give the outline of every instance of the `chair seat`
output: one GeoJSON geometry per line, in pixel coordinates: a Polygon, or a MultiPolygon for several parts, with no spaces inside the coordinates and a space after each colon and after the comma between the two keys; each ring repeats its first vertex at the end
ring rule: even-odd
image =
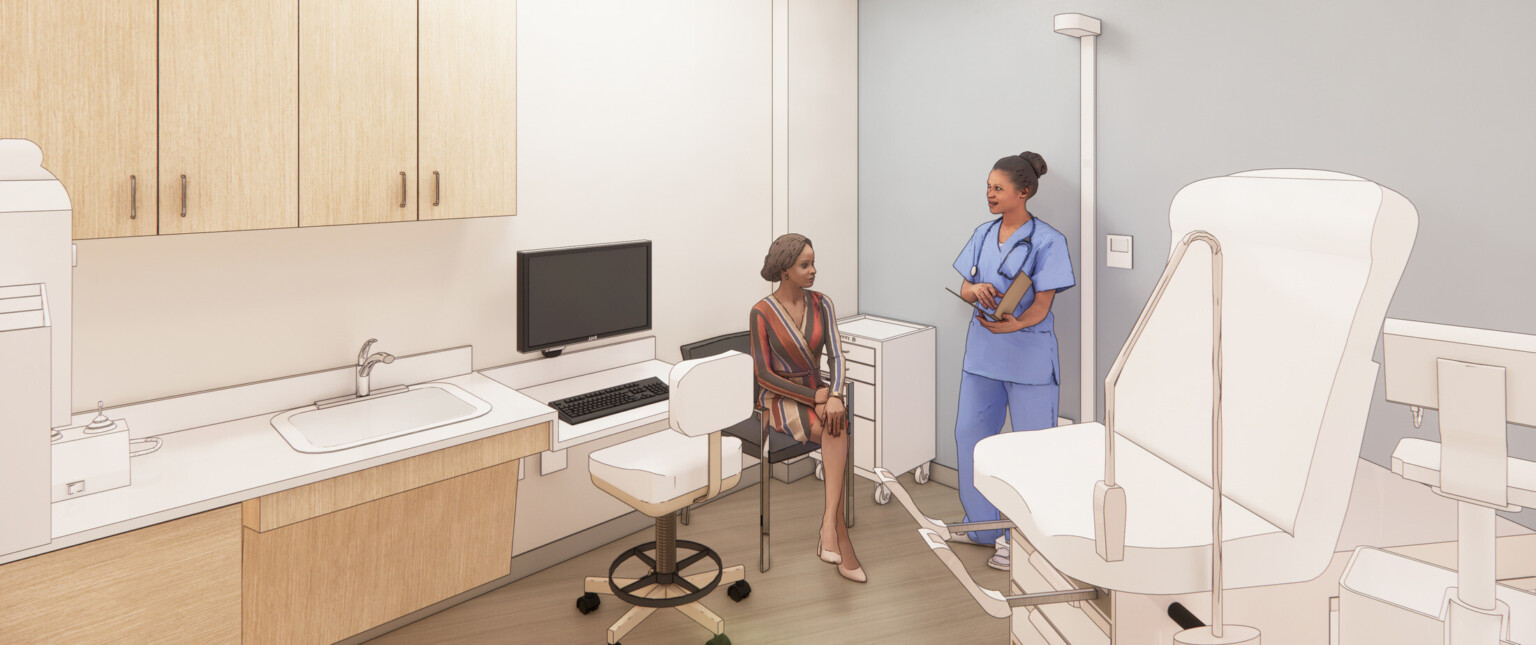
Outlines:
{"type": "MultiPolygon", "coordinates": [[[[769,463],[776,463],[810,453],[819,448],[818,444],[811,442],[803,444],[783,432],[770,431],[768,435],[769,439],[769,463]]],[[[754,412],[754,416],[723,430],[727,435],[738,438],[742,443],[744,452],[755,457],[759,456],[761,448],[759,440],[761,435],[760,421],[754,412]]]]}
{"type": "MultiPolygon", "coordinates": [[[[1117,437],[1117,483],[1125,490],[1127,508],[1125,557],[1119,562],[1106,562],[1096,554],[1093,502],[1095,484],[1104,477],[1104,426],[1096,422],[1035,431],[1006,433],[982,440],[976,447],[974,476],[976,488],[1022,531],[1025,538],[1061,573],[1101,587],[1147,594],[1191,593],[1210,589],[1211,488],[1122,437],[1117,437]]],[[[1230,499],[1223,500],[1224,578],[1228,588],[1278,583],[1290,567],[1306,570],[1296,559],[1295,538],[1230,499]]]]}
{"type": "MultiPolygon", "coordinates": [[[[590,456],[590,474],[595,482],[604,483],[636,499],[649,504],[662,504],[685,497],[692,498],[708,487],[708,436],[689,437],[671,430],[664,430],[593,452],[590,456]]],[[[722,439],[722,481],[738,476],[741,471],[741,440],[725,435],[722,439]]]]}

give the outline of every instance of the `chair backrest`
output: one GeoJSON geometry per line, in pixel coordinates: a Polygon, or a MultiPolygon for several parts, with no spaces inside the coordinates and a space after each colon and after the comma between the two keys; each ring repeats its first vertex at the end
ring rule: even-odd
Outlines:
{"type": "MultiPolygon", "coordinates": [[[[751,356],[751,342],[748,330],[722,335],[680,346],[682,358],[689,359],[706,357],[715,355],[728,351],[736,351],[751,356]]],[[[754,378],[753,393],[754,403],[760,394],[760,389],[754,378]]]]}
{"type": "Polygon", "coordinates": [[[673,367],[670,374],[669,412],[671,428],[688,436],[701,436],[729,427],[751,416],[753,404],[753,360],[747,355],[733,350],[718,355],[683,361],[673,367]]]}
{"type": "Polygon", "coordinates": [[[750,341],[747,330],[723,335],[683,345],[680,348],[681,356],[685,360],[707,357],[733,350],[746,354],[750,354],[750,341]]]}
{"type": "MultiPolygon", "coordinates": [[[[1169,208],[1173,244],[1192,231],[1205,230],[1218,238],[1224,260],[1223,315],[1223,361],[1224,495],[1289,533],[1316,529],[1319,543],[1335,541],[1346,508],[1378,366],[1371,360],[1390,299],[1395,291],[1417,231],[1417,215],[1411,204],[1398,193],[1357,177],[1321,171],[1271,169],[1203,180],[1182,188],[1169,208]]],[[[1189,249],[1127,361],[1117,387],[1116,432],[1207,484],[1211,484],[1211,259],[1209,249],[1199,244],[1189,249]]]]}

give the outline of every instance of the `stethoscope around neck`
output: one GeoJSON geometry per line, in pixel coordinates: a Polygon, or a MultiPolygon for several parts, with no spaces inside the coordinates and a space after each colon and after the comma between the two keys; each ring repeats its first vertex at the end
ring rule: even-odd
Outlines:
{"type": "MultiPolygon", "coordinates": [[[[1033,247],[1032,240],[1039,218],[1032,216],[1030,221],[1031,229],[1028,235],[1013,244],[1004,255],[998,266],[998,274],[1005,279],[1014,278],[1003,273],[1003,268],[1007,265],[1007,261],[1012,252],[1022,244],[1026,247],[1024,259],[1020,266],[1020,270],[1023,270],[1024,263],[1028,262],[1033,247]]],[[[972,278],[976,278],[978,274],[979,261],[984,245],[991,242],[994,230],[1000,225],[1001,217],[990,224],[981,242],[977,245],[970,274],[972,278]]]]}

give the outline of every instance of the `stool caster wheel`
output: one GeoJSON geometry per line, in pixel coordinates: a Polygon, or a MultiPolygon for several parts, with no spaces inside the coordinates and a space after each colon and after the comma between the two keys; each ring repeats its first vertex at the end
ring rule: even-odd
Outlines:
{"type": "Polygon", "coordinates": [[[891,497],[891,493],[885,484],[881,484],[875,489],[874,498],[877,504],[884,505],[890,501],[891,497]]]}
{"type": "Polygon", "coordinates": [[[730,639],[724,634],[719,634],[707,641],[705,645],[731,645],[730,639]]]}
{"type": "Polygon", "coordinates": [[[589,614],[597,609],[601,604],[600,598],[596,593],[588,592],[576,600],[576,608],[584,615],[589,614]]]}
{"type": "Polygon", "coordinates": [[[815,478],[820,481],[825,481],[825,473],[824,466],[822,461],[818,460],[816,464],[815,471],[815,478]]]}
{"type": "Polygon", "coordinates": [[[926,462],[917,468],[914,475],[915,482],[919,484],[925,484],[930,480],[931,472],[931,463],[926,462]]]}
{"type": "Polygon", "coordinates": [[[751,592],[751,586],[746,580],[739,580],[728,587],[727,594],[732,601],[739,602],[750,596],[751,592]]]}

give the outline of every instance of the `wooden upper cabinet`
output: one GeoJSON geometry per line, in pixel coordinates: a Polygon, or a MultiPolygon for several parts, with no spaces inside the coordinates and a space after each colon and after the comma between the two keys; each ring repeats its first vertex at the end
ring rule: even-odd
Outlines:
{"type": "Polygon", "coordinates": [[[300,225],[306,226],[411,220],[417,219],[417,0],[304,0],[299,6],[300,225]]]}
{"type": "Polygon", "coordinates": [[[511,1],[420,0],[420,220],[516,214],[515,136],[516,92],[516,3],[511,1]]]}
{"type": "Polygon", "coordinates": [[[73,212],[73,237],[77,239],[156,234],[156,0],[0,0],[0,138],[25,138],[41,147],[44,167],[58,177],[69,195],[73,212]]]}
{"type": "Polygon", "coordinates": [[[160,128],[159,233],[184,233],[298,226],[298,0],[160,0],[160,36],[160,128]]]}

